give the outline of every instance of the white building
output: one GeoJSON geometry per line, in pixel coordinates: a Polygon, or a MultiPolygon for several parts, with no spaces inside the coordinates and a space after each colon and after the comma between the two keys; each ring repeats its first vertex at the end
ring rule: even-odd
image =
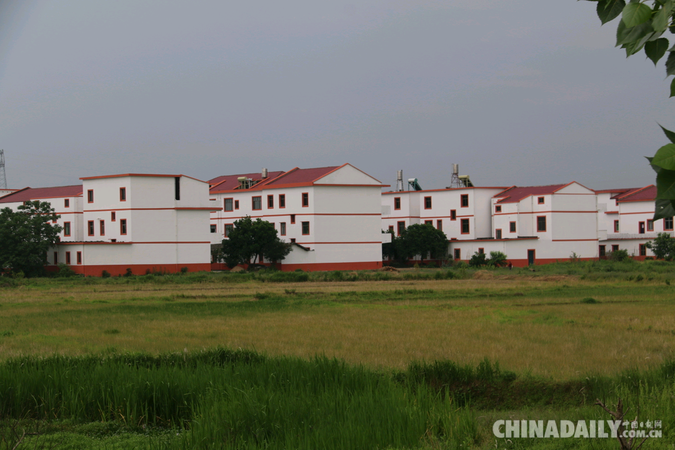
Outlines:
{"type": "Polygon", "coordinates": [[[211,214],[211,243],[220,243],[234,226],[236,220],[249,216],[254,220],[258,218],[272,223],[283,241],[294,244],[291,252],[278,267],[282,270],[351,270],[374,269],[382,266],[380,225],[381,219],[381,182],[349,164],[339,166],[304,169],[295,168],[287,172],[267,172],[222,176],[211,180],[210,197],[218,206],[218,211],[211,214]]]}
{"type": "Polygon", "coordinates": [[[644,245],[649,241],[655,239],[659,233],[665,232],[673,236],[673,217],[655,221],[653,220],[657,190],[655,186],[652,185],[640,188],[596,191],[598,196],[599,250],[599,257],[603,257],[611,251],[626,250],[630,255],[640,259],[654,254],[644,245]]]}
{"type": "Polygon", "coordinates": [[[47,257],[52,269],[59,263],[69,264],[77,274],[100,276],[105,270],[113,276],[127,273],[129,268],[133,274],[144,274],[150,272],[176,273],[185,267],[189,271],[210,270],[210,238],[207,226],[212,207],[208,199],[208,183],[182,175],[154,175],[126,174],[83,178],[83,185],[21,190],[0,199],[0,205],[15,208],[29,200],[48,201],[61,217],[57,223],[63,227],[61,242],[47,257]]]}

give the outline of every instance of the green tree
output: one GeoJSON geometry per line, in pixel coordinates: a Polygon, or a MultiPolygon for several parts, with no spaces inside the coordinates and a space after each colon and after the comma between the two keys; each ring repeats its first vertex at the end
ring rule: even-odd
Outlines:
{"type": "Polygon", "coordinates": [[[675,240],[667,233],[659,233],[656,239],[653,240],[646,243],[646,247],[652,250],[656,258],[668,260],[668,261],[672,260],[675,255],[675,240]]]}
{"type": "MultiPolygon", "coordinates": [[[[603,25],[621,16],[617,29],[617,46],[623,48],[628,57],[643,50],[647,57],[655,64],[667,54],[665,66],[667,77],[675,75],[675,47],[670,46],[669,39],[662,35],[667,31],[675,34],[675,0],[632,0],[628,3],[623,0],[588,0],[597,2],[597,13],[603,25]]],[[[647,158],[657,175],[657,193],[654,220],[675,216],[675,133],[661,127],[671,143],[660,148],[652,158],[647,158]]],[[[670,97],[675,96],[675,78],[670,84],[670,97]]]]}
{"type": "Polygon", "coordinates": [[[495,267],[501,267],[506,266],[507,262],[507,256],[505,253],[498,251],[490,251],[490,257],[487,261],[488,265],[495,267]]]}
{"type": "Polygon", "coordinates": [[[474,267],[480,267],[488,264],[488,261],[485,253],[483,252],[475,252],[472,256],[469,261],[469,266],[474,267]]]}
{"type": "Polygon", "coordinates": [[[239,264],[257,263],[261,257],[274,262],[282,261],[291,250],[291,245],[283,242],[278,237],[274,225],[259,218],[254,221],[248,216],[234,222],[234,229],[229,233],[228,238],[222,241],[222,258],[229,267],[234,267],[239,264]]]}
{"type": "Polygon", "coordinates": [[[0,210],[0,264],[3,269],[9,269],[14,272],[22,272],[27,276],[36,276],[44,274],[44,267],[47,263],[47,253],[49,249],[59,242],[59,234],[63,227],[51,223],[59,218],[49,203],[36,201],[29,201],[17,208],[17,212],[7,208],[0,210]]]}
{"type": "Polygon", "coordinates": [[[431,259],[446,259],[448,251],[448,241],[446,236],[442,231],[435,228],[429,224],[415,224],[406,228],[402,233],[401,237],[394,240],[395,244],[394,247],[396,255],[405,259],[409,259],[418,256],[423,260],[428,258],[431,259]]]}

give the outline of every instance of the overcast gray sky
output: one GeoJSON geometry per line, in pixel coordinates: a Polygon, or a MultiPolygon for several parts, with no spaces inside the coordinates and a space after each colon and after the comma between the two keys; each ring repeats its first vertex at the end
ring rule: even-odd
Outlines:
{"type": "Polygon", "coordinates": [[[8,184],[13,188],[77,184],[80,177],[119,173],[182,173],[206,180],[223,174],[334,165],[348,162],[392,186],[398,169],[404,169],[404,178],[417,177],[425,190],[449,185],[452,162],[478,186],[550,184],[577,181],[591,188],[644,186],[655,181],[645,158],[667,142],[656,122],[675,129],[674,99],[668,101],[669,85],[662,63],[656,69],[642,54],[626,59],[624,51],[614,48],[615,21],[602,27],[594,12],[596,3],[571,0],[448,0],[284,1],[0,0],[0,148],[5,149],[8,184]]]}

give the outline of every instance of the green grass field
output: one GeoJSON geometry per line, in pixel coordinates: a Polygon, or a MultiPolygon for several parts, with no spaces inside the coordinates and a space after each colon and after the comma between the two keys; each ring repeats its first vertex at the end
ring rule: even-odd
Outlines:
{"type": "Polygon", "coordinates": [[[675,263],[652,262],[555,264],[530,270],[412,269],[398,273],[370,272],[202,274],[109,278],[0,279],[0,448],[123,448],[566,448],[615,449],[619,442],[612,439],[496,439],[491,430],[495,420],[608,420],[610,416],[592,403],[598,398],[611,405],[621,398],[630,409],[627,417],[662,421],[663,438],[647,440],[642,449],[672,449],[675,442],[675,283],[675,263]]]}

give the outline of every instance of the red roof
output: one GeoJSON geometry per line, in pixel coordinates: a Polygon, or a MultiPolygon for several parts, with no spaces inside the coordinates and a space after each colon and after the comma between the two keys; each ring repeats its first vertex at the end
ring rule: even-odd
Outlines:
{"type": "Polygon", "coordinates": [[[552,185],[542,186],[518,187],[515,186],[510,188],[495,195],[493,198],[503,198],[497,203],[516,203],[526,198],[531,196],[552,194],[569,184],[552,185]]]}
{"type": "Polygon", "coordinates": [[[250,178],[259,185],[254,185],[253,189],[262,185],[285,173],[282,171],[276,171],[272,172],[268,172],[268,177],[265,182],[261,183],[262,179],[261,173],[254,173],[230,175],[220,176],[208,181],[211,186],[210,193],[214,193],[235,190],[239,185],[238,178],[243,177],[250,178]]]}
{"type": "Polygon", "coordinates": [[[617,203],[626,202],[649,201],[655,201],[657,193],[657,189],[654,185],[650,185],[642,188],[632,189],[616,197],[617,203]]]}
{"type": "Polygon", "coordinates": [[[308,185],[328,174],[336,170],[342,166],[332,166],[328,167],[304,169],[295,168],[289,171],[266,184],[266,186],[273,186],[278,187],[282,185],[308,185]]]}
{"type": "Polygon", "coordinates": [[[25,188],[16,192],[0,198],[0,203],[10,203],[21,202],[54,198],[73,197],[82,195],[82,185],[72,185],[70,186],[51,187],[39,188],[25,188]]]}

